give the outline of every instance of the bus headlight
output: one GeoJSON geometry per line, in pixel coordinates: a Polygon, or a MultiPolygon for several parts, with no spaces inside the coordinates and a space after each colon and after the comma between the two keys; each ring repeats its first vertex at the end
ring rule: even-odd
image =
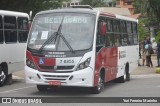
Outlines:
{"type": "Polygon", "coordinates": [[[33,62],[31,62],[27,57],[26,59],[26,65],[31,68],[36,69],[36,68],[33,62]]]}
{"type": "Polygon", "coordinates": [[[90,63],[91,58],[86,59],[84,62],[83,62],[79,64],[76,70],[77,71],[88,67],[90,63]]]}

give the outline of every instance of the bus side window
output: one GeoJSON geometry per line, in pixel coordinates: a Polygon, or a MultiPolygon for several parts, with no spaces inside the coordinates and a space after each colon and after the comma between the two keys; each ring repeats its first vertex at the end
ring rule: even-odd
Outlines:
{"type": "Polygon", "coordinates": [[[108,18],[106,19],[107,27],[107,31],[105,45],[107,47],[111,47],[113,44],[113,20],[108,18]]]}
{"type": "Polygon", "coordinates": [[[114,25],[113,23],[114,30],[113,28],[114,32],[114,46],[120,46],[120,21],[118,20],[114,20],[114,25]]]}
{"type": "Polygon", "coordinates": [[[113,28],[112,20],[108,18],[106,21],[107,25],[107,32],[112,32],[113,30],[112,26],[113,28]]]}
{"type": "Polygon", "coordinates": [[[0,14],[0,44],[3,43],[4,39],[3,34],[3,22],[2,24],[3,20],[2,22],[2,16],[0,14]]]}
{"type": "Polygon", "coordinates": [[[121,21],[120,25],[121,27],[121,37],[120,35],[121,39],[120,37],[121,41],[121,45],[123,46],[127,45],[128,37],[127,32],[126,28],[127,30],[126,23],[125,21],[121,21]]]}
{"type": "Polygon", "coordinates": [[[17,30],[16,17],[12,16],[4,16],[4,28],[5,42],[8,43],[17,43],[17,30]]]}
{"type": "Polygon", "coordinates": [[[104,35],[100,35],[100,25],[103,20],[104,22],[104,20],[100,18],[98,22],[97,37],[97,43],[96,41],[97,45],[99,45],[104,46],[105,40],[105,36],[104,35]]]}
{"type": "Polygon", "coordinates": [[[26,18],[20,17],[19,16],[17,20],[18,26],[18,39],[20,43],[25,43],[27,41],[28,35],[28,19],[26,18]]]}
{"type": "Polygon", "coordinates": [[[101,22],[105,21],[105,17],[99,17],[99,19],[97,27],[97,33],[96,46],[97,46],[96,49],[97,52],[103,47],[105,46],[105,35],[100,35],[100,26],[101,22]]]}
{"type": "Polygon", "coordinates": [[[131,22],[127,22],[127,27],[128,39],[128,45],[133,45],[133,38],[132,27],[132,23],[131,22]]]}
{"type": "Polygon", "coordinates": [[[133,33],[133,37],[135,46],[137,43],[138,45],[138,40],[137,27],[137,23],[132,23],[133,33]]]}

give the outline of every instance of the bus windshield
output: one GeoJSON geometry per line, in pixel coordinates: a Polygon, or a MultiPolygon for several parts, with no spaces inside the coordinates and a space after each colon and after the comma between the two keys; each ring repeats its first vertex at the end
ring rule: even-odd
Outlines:
{"type": "Polygon", "coordinates": [[[54,14],[49,14],[37,15],[34,20],[31,31],[29,37],[28,42],[28,46],[29,48],[38,50],[40,49],[52,51],[70,51],[70,48],[72,48],[72,50],[83,50],[88,49],[92,46],[93,38],[94,31],[95,21],[96,16],[95,15],[80,13],[52,13],[54,14]]]}

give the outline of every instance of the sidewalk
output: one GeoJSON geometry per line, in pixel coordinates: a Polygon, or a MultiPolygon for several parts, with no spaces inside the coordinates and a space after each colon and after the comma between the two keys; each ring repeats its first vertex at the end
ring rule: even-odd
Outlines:
{"type": "MultiPolygon", "coordinates": [[[[153,68],[147,66],[140,66],[135,70],[132,72],[131,71],[131,75],[143,75],[154,74],[158,74],[156,73],[155,73],[155,69],[157,65],[157,59],[156,55],[152,55],[151,60],[152,58],[153,68]]],[[[142,65],[142,59],[139,60],[140,64],[141,65],[142,65]]]]}

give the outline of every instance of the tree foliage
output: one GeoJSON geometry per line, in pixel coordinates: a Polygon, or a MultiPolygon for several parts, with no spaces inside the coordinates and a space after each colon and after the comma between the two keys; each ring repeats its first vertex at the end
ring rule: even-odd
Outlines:
{"type": "MultiPolygon", "coordinates": [[[[160,0],[134,0],[134,6],[136,10],[135,9],[135,13],[141,13],[141,18],[139,20],[139,28],[138,26],[139,30],[138,28],[139,32],[139,39],[140,41],[145,37],[148,35],[149,35],[149,33],[146,29],[145,31],[146,27],[148,30],[150,27],[154,27],[157,31],[159,27],[159,31],[160,29],[160,17],[159,19],[160,15],[160,0]],[[143,26],[142,24],[143,22],[143,26]]],[[[160,34],[156,34],[159,35],[155,37],[156,40],[160,38],[160,34]]]]}
{"type": "Polygon", "coordinates": [[[83,5],[89,5],[93,7],[101,7],[105,6],[105,4],[104,0],[82,0],[81,3],[83,5]]]}
{"type": "Polygon", "coordinates": [[[160,0],[148,0],[148,3],[146,5],[147,14],[151,17],[155,18],[157,21],[158,22],[160,23],[160,17],[159,19],[160,15],[160,0]]]}
{"type": "Polygon", "coordinates": [[[144,24],[147,26],[153,26],[158,25],[159,27],[160,23],[160,17],[159,19],[160,13],[160,0],[134,0],[135,4],[134,2],[135,9],[136,7],[135,13],[140,13],[142,14],[142,18],[148,18],[148,22],[144,24]]]}
{"type": "Polygon", "coordinates": [[[16,11],[29,13],[29,11],[33,11],[33,15],[34,14],[40,11],[48,9],[52,9],[56,8],[61,7],[62,3],[65,1],[70,1],[68,0],[1,0],[0,3],[0,8],[1,10],[5,10],[16,11]]]}
{"type": "Polygon", "coordinates": [[[145,38],[149,35],[149,31],[148,30],[146,26],[145,28],[145,21],[146,23],[147,19],[139,19],[138,26],[138,30],[139,38],[139,42],[142,42],[144,39],[145,38]]]}

